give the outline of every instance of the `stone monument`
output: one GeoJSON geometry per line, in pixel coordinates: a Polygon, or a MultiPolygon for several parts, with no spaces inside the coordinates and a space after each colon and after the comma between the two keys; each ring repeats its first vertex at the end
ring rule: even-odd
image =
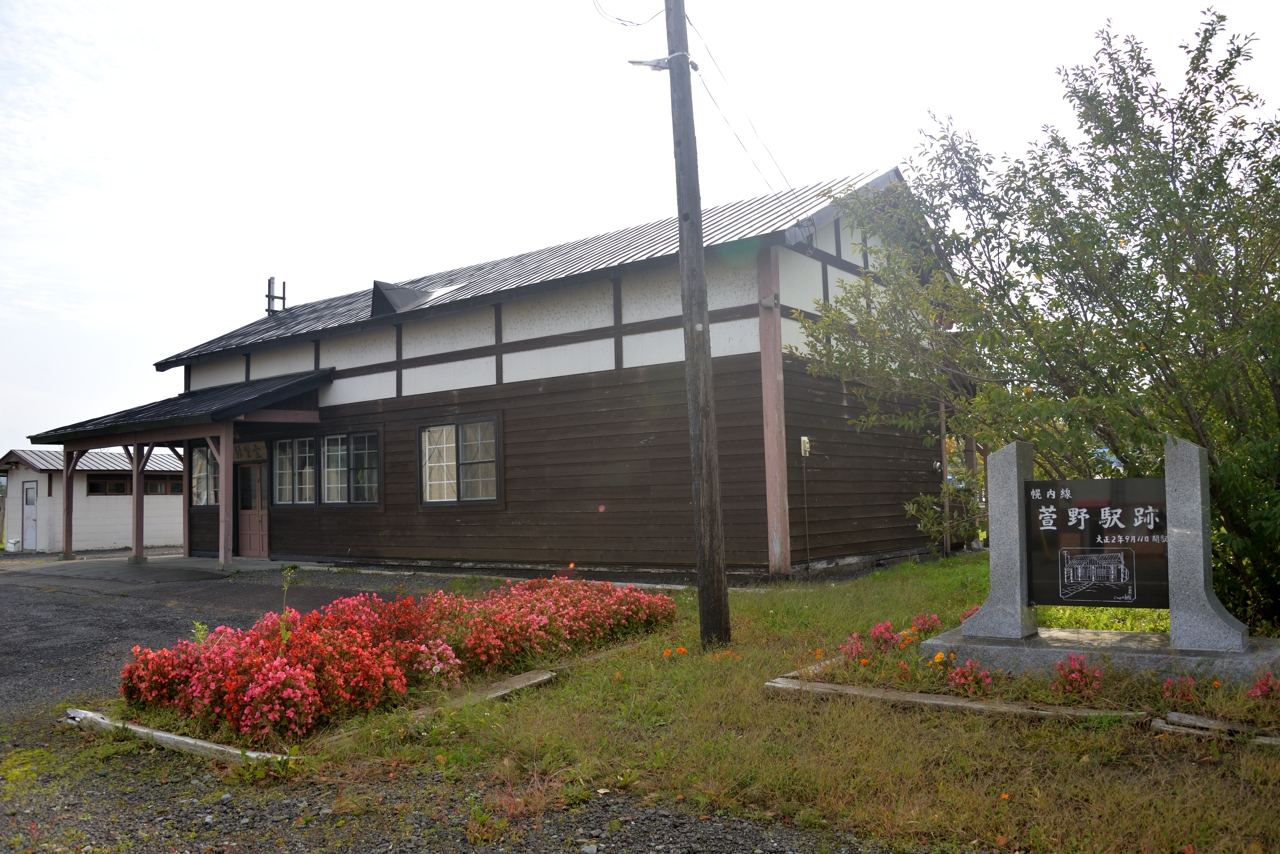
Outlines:
{"type": "Polygon", "coordinates": [[[1209,484],[1206,450],[1170,435],[1165,446],[1165,479],[1034,482],[1034,446],[1019,441],[989,456],[987,473],[990,556],[990,592],[984,605],[960,627],[930,639],[921,646],[925,656],[947,651],[980,662],[986,668],[1016,672],[1051,668],[1070,653],[1109,657],[1113,665],[1163,673],[1201,673],[1244,681],[1262,668],[1280,668],[1280,641],[1250,638],[1245,626],[1224,609],[1212,587],[1209,484]],[[1169,607],[1171,633],[1039,629],[1037,625],[1036,596],[1046,603],[1131,607],[1169,607]]]}

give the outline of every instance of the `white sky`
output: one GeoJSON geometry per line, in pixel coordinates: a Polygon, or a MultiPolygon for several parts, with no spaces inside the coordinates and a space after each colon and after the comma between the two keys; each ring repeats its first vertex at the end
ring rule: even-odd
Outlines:
{"type": "MultiPolygon", "coordinates": [[[[525,251],[668,216],[675,211],[667,78],[625,63],[666,55],[662,16],[644,27],[624,28],[600,18],[590,0],[473,3],[75,2],[0,0],[0,347],[0,451],[26,446],[29,434],[176,394],[182,372],[156,373],[151,363],[260,317],[268,275],[288,281],[290,305],[525,251]]],[[[741,102],[794,186],[899,165],[912,153],[931,110],[973,133],[989,151],[1020,153],[1047,122],[1072,127],[1055,68],[1087,62],[1106,19],[1146,42],[1167,85],[1176,88],[1185,66],[1176,45],[1191,38],[1206,1],[893,4],[687,0],[689,13],[732,84],[728,90],[695,35],[692,56],[775,189],[784,186],[735,104],[741,102]]],[[[770,190],[694,80],[703,198],[708,205],[760,195],[770,190]]],[[[1228,29],[1261,37],[1242,77],[1266,97],[1280,78],[1280,2],[1237,2],[1219,7],[1231,17],[1228,29]]],[[[661,8],[661,0],[600,0],[607,11],[640,21],[661,8]]]]}

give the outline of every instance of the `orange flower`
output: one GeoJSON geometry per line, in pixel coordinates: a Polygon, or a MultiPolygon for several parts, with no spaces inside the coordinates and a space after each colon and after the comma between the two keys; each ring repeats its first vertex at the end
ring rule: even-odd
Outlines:
{"type": "Polygon", "coordinates": [[[1010,798],[1009,797],[1008,793],[1002,793],[1000,797],[1004,800],[1008,800],[1010,798]]]}
{"type": "Polygon", "coordinates": [[[869,659],[865,658],[864,658],[860,660],[861,665],[865,665],[869,663],[869,659]]]}
{"type": "Polygon", "coordinates": [[[1218,688],[1221,687],[1221,683],[1218,681],[1214,681],[1212,684],[1214,688],[1218,688]]]}
{"type": "Polygon", "coordinates": [[[663,653],[664,658],[665,657],[670,657],[673,651],[669,649],[665,649],[663,653]]]}
{"type": "Polygon", "coordinates": [[[679,647],[675,650],[677,654],[684,655],[688,652],[686,648],[682,647],[679,647]]]}

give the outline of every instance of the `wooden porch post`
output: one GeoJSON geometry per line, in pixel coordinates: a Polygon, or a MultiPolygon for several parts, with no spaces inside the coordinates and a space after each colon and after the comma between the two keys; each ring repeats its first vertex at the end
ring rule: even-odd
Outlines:
{"type": "Polygon", "coordinates": [[[766,519],[770,575],[788,574],[791,570],[786,444],[780,297],[779,247],[762,248],[758,255],[759,331],[761,366],[766,504],[766,519]]]}
{"type": "Polygon", "coordinates": [[[82,451],[63,451],[63,477],[62,481],[63,501],[63,549],[60,559],[65,560],[75,560],[73,546],[74,473],[77,465],[86,452],[82,451]]]}
{"type": "MultiPolygon", "coordinates": [[[[182,519],[183,541],[183,557],[190,557],[190,540],[189,523],[191,500],[191,474],[189,458],[190,443],[186,439],[182,443],[182,451],[179,457],[182,467],[183,474],[182,489],[182,519]]],[[[176,448],[172,449],[176,452],[176,448]]]]}
{"type": "Polygon", "coordinates": [[[139,443],[134,445],[131,454],[129,447],[125,445],[125,451],[132,465],[133,512],[132,527],[132,553],[126,562],[130,564],[143,564],[147,562],[145,554],[144,525],[145,470],[155,446],[139,443]]]}
{"type": "Polygon", "coordinates": [[[234,424],[229,421],[223,423],[220,440],[219,461],[219,566],[229,568],[232,562],[233,554],[235,492],[234,487],[234,424]]]}

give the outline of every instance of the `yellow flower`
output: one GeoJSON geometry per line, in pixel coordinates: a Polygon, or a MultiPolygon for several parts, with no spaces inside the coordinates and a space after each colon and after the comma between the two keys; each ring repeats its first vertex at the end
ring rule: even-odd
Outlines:
{"type": "Polygon", "coordinates": [[[944,653],[940,651],[935,655],[933,660],[935,663],[939,663],[943,661],[945,657],[944,653]]]}

